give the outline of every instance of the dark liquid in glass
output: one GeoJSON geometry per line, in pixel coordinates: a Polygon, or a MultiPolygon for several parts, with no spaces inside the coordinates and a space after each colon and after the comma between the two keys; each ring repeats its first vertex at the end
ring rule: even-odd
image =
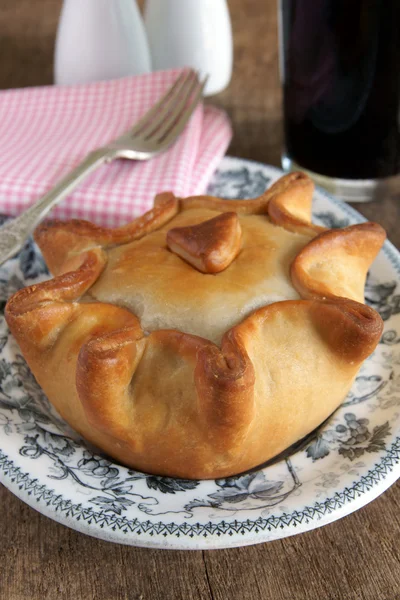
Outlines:
{"type": "Polygon", "coordinates": [[[283,53],[284,67],[284,110],[286,147],[287,155],[302,167],[326,176],[347,179],[372,179],[386,177],[400,173],[400,0],[282,0],[283,53]]]}

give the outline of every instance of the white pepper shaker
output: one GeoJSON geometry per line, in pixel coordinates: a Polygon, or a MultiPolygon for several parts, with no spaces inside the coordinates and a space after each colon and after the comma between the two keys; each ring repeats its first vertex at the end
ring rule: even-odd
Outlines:
{"type": "Polygon", "coordinates": [[[229,83],[232,71],[233,51],[232,34],[230,18],[228,7],[226,0],[147,0],[145,5],[144,18],[152,59],[153,70],[158,70],[188,66],[193,68],[203,75],[209,74],[209,78],[205,90],[206,95],[214,94],[223,90],[229,83]]]}
{"type": "Polygon", "coordinates": [[[54,72],[56,84],[76,84],[94,81],[114,79],[126,76],[151,72],[150,55],[143,21],[135,0],[64,0],[58,28],[56,43],[54,72]]]}

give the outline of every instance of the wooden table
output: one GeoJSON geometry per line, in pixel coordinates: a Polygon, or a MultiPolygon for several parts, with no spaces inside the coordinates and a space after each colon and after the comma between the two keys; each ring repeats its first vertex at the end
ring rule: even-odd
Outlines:
{"type": "MultiPolygon", "coordinates": [[[[151,550],[115,545],[82,535],[41,516],[0,486],[0,600],[52,600],[56,599],[137,600],[197,599],[266,600],[395,600],[400,598],[400,485],[396,484],[372,503],[346,518],[322,528],[294,537],[255,546],[228,550],[191,552],[151,550]]],[[[229,89],[212,100],[227,110],[233,121],[235,134],[229,154],[279,165],[281,142],[281,98],[278,75],[276,0],[229,0],[233,22],[235,45],[234,75],[229,89]]],[[[0,8],[0,89],[52,83],[52,61],[55,32],[61,0],[2,0],[0,8]]],[[[357,206],[363,214],[385,226],[393,243],[400,245],[399,213],[400,199],[387,198],[384,202],[357,206]]]]}

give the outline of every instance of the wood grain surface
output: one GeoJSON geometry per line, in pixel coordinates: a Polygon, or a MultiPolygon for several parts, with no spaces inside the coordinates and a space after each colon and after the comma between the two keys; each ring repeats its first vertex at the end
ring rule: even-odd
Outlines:
{"type": "MultiPolygon", "coordinates": [[[[149,550],[111,544],[80,534],[39,515],[0,485],[0,600],[53,600],[57,599],[108,600],[191,600],[197,599],[226,600],[400,600],[400,487],[399,482],[369,505],[342,520],[310,532],[282,540],[245,548],[200,552],[149,550]]],[[[233,122],[235,134],[230,150],[230,154],[278,165],[282,141],[281,105],[278,71],[276,5],[275,0],[229,0],[234,29],[235,51],[234,75],[229,89],[211,100],[227,110],[233,122]]],[[[61,0],[0,0],[0,88],[20,87],[52,83],[52,64],[55,32],[61,4],[61,0]]],[[[356,206],[369,219],[378,221],[385,227],[394,243],[400,245],[399,213],[400,198],[388,198],[381,202],[356,206]]]]}

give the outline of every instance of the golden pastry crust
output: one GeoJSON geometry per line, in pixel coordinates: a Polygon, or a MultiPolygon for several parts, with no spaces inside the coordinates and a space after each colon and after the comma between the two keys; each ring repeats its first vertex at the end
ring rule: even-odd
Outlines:
{"type": "Polygon", "coordinates": [[[239,323],[256,309],[275,301],[300,298],[293,286],[290,277],[290,264],[297,254],[312,238],[308,235],[292,233],[270,223],[265,215],[238,215],[241,231],[241,243],[238,254],[228,267],[216,274],[204,274],[167,247],[168,234],[171,229],[202,225],[225,214],[205,208],[194,208],[182,212],[164,226],[139,240],[109,249],[107,253],[108,261],[103,273],[90,289],[89,296],[101,302],[109,302],[127,308],[139,317],[142,327],[147,331],[171,328],[207,338],[218,343],[228,329],[239,323]]]}
{"type": "Polygon", "coordinates": [[[35,239],[43,253],[48,267],[52,273],[57,274],[67,269],[67,255],[73,256],[94,246],[101,246],[105,248],[139,239],[162,226],[177,214],[179,207],[178,199],[172,193],[163,193],[157,197],[153,208],[140,217],[122,227],[111,229],[107,229],[82,220],[72,220],[67,222],[55,221],[46,221],[35,230],[35,239]]]}
{"type": "Polygon", "coordinates": [[[237,256],[240,250],[242,234],[240,223],[237,214],[233,212],[226,212],[212,218],[197,225],[170,229],[167,233],[166,239],[168,248],[187,262],[203,273],[215,274],[225,270],[237,256]]]}
{"type": "Polygon", "coordinates": [[[294,285],[303,298],[322,298],[340,296],[363,302],[364,298],[364,286],[367,273],[370,266],[375,259],[386,237],[384,229],[376,223],[366,222],[341,229],[326,231],[322,233],[308,244],[297,256],[291,266],[291,278],[294,285]]]}
{"type": "Polygon", "coordinates": [[[363,224],[336,231],[323,231],[310,223],[312,184],[305,174],[292,174],[281,179],[258,199],[236,202],[203,196],[179,200],[167,193],[156,197],[154,210],[124,228],[107,230],[79,221],[41,225],[35,235],[55,279],[19,291],[7,302],[6,319],[35,377],[62,416],[89,441],[126,465],[151,473],[188,478],[225,477],[261,464],[309,433],[333,412],[345,397],[363,360],[373,351],[382,333],[382,322],[377,312],[361,303],[366,273],[385,237],[379,225],[363,224]],[[190,261],[199,259],[203,246],[221,252],[211,260],[203,252],[202,264],[210,266],[228,254],[230,263],[220,272],[201,272],[190,261]],[[167,246],[168,235],[189,253],[184,260],[167,246]],[[207,244],[201,240],[201,230],[206,232],[207,244]],[[208,223],[217,218],[218,227],[208,223]],[[156,315],[163,307],[163,317],[156,315]]]}

